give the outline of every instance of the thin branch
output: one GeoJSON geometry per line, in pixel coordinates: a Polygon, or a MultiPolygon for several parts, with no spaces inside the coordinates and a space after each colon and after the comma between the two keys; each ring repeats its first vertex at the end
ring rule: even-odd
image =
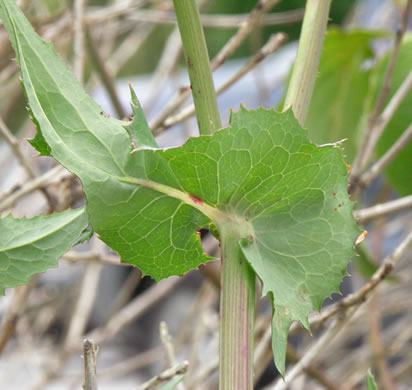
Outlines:
{"type": "Polygon", "coordinates": [[[278,380],[278,381],[272,390],[282,390],[286,389],[291,382],[300,375],[303,371],[307,370],[312,361],[317,357],[320,352],[324,350],[348,322],[356,310],[358,308],[351,308],[353,309],[344,312],[341,317],[336,319],[333,323],[314,345],[308,350],[302,358],[286,375],[284,380],[282,379],[278,380]]]}
{"type": "Polygon", "coordinates": [[[410,208],[412,208],[412,195],[410,195],[405,197],[392,201],[381,204],[378,204],[369,208],[358,210],[353,213],[355,218],[358,222],[363,224],[368,222],[371,220],[387,215],[403,210],[410,208]]]}
{"type": "Polygon", "coordinates": [[[62,260],[72,263],[77,263],[82,262],[91,263],[93,262],[98,263],[102,263],[114,265],[132,267],[132,266],[125,263],[121,263],[119,256],[101,253],[97,253],[94,251],[87,251],[83,252],[72,250],[62,256],[62,260]]]}
{"type": "Polygon", "coordinates": [[[350,194],[354,195],[357,189],[359,176],[364,169],[372,154],[378,139],[386,124],[382,127],[382,119],[380,114],[383,108],[390,91],[390,81],[399,53],[401,45],[407,26],[409,16],[412,6],[412,0],[408,0],[408,1],[403,11],[400,27],[396,35],[393,50],[387,66],[382,85],[373,111],[368,120],[367,127],[360,147],[352,167],[352,174],[349,181],[349,190],[350,194]]]}
{"type": "Polygon", "coordinates": [[[30,291],[34,284],[34,280],[32,277],[28,285],[19,286],[14,289],[14,294],[12,300],[5,316],[5,318],[0,331],[0,354],[2,353],[5,347],[13,335],[17,324],[18,320],[24,311],[27,305],[27,301],[30,291]]]}
{"type": "MultiPolygon", "coordinates": [[[[159,330],[160,338],[165,350],[167,358],[168,365],[172,368],[176,366],[176,357],[174,348],[172,340],[172,338],[169,333],[167,324],[165,321],[161,321],[159,325],[159,330]]],[[[177,386],[177,390],[184,390],[185,388],[182,382],[177,386]]],[[[186,369],[187,371],[187,366],[186,369]]]]}
{"type": "Polygon", "coordinates": [[[83,390],[97,390],[96,365],[96,361],[98,350],[93,341],[86,339],[83,343],[83,348],[84,370],[84,379],[83,390]]]}
{"type": "Polygon", "coordinates": [[[117,93],[114,81],[112,76],[109,72],[103,60],[100,55],[97,47],[93,39],[92,35],[88,29],[86,29],[86,36],[87,44],[89,51],[91,57],[96,70],[109,96],[119,118],[123,119],[126,115],[120,100],[117,93]]]}
{"type": "Polygon", "coordinates": [[[149,113],[151,108],[158,97],[159,90],[165,83],[176,66],[182,51],[182,47],[179,30],[176,27],[169,36],[155,70],[153,75],[148,95],[149,96],[145,99],[144,106],[148,108],[145,110],[147,115],[149,113]]]}
{"type": "Polygon", "coordinates": [[[117,293],[113,303],[111,305],[110,310],[106,314],[104,323],[106,322],[116,313],[130,301],[137,287],[142,279],[142,272],[138,268],[132,267],[132,268],[127,278],[123,283],[118,293],[117,293]]]}
{"type": "MultiPolygon", "coordinates": [[[[310,362],[304,370],[306,373],[314,379],[326,389],[331,390],[339,390],[341,387],[330,380],[322,370],[317,366],[310,362]]],[[[298,363],[302,358],[294,348],[289,344],[287,348],[287,359],[294,363],[298,363]]]]}
{"type": "Polygon", "coordinates": [[[0,212],[1,212],[10,208],[14,205],[15,202],[24,196],[34,191],[38,190],[52,182],[56,182],[64,178],[73,176],[73,174],[67,171],[61,166],[59,165],[50,170],[44,174],[26,183],[21,187],[14,189],[10,192],[1,197],[0,206],[0,212]]]}
{"type": "Polygon", "coordinates": [[[100,23],[106,23],[110,19],[118,18],[133,12],[135,8],[140,8],[147,1],[143,0],[126,0],[121,2],[117,2],[110,6],[106,6],[99,8],[95,7],[95,9],[88,12],[86,18],[86,23],[89,25],[100,23]]]}
{"type": "MultiPolygon", "coordinates": [[[[385,344],[383,337],[383,330],[381,324],[383,319],[382,315],[380,294],[378,290],[375,290],[375,292],[371,297],[366,307],[369,327],[368,332],[371,355],[372,361],[378,372],[378,377],[382,387],[386,390],[395,390],[395,387],[392,375],[388,366],[388,359],[389,355],[386,353],[385,344]]],[[[377,264],[375,259],[383,258],[382,257],[383,242],[385,237],[385,218],[381,218],[375,222],[375,230],[371,242],[373,258],[372,261],[377,264]]],[[[384,201],[388,198],[389,192],[386,188],[378,197],[384,201]]]]}
{"type": "Polygon", "coordinates": [[[80,83],[83,83],[84,66],[85,54],[85,42],[84,21],[84,17],[86,4],[87,0],[74,0],[73,31],[73,72],[76,77],[80,83]]]}
{"type": "MultiPolygon", "coordinates": [[[[28,160],[22,151],[18,140],[11,132],[1,117],[0,118],[0,133],[1,133],[12,150],[30,179],[34,179],[39,176],[35,170],[34,171],[32,164],[28,160]]],[[[43,194],[48,202],[49,208],[49,213],[53,210],[55,205],[55,201],[49,192],[43,187],[38,188],[43,194]]]]}
{"type": "MultiPolygon", "coordinates": [[[[228,89],[238,81],[246,74],[254,68],[267,57],[272,54],[288,39],[284,33],[278,33],[271,36],[269,40],[250,60],[247,64],[246,64],[228,80],[216,90],[216,94],[219,95],[228,89]]],[[[171,116],[164,121],[164,126],[156,130],[155,134],[159,134],[164,130],[191,117],[195,112],[193,103],[174,116],[171,116]]]]}
{"type": "MultiPolygon", "coordinates": [[[[233,14],[223,15],[215,14],[211,15],[205,14],[201,14],[200,17],[202,27],[228,29],[237,28],[242,24],[247,22],[250,17],[250,13],[245,14],[233,14]]],[[[301,21],[303,17],[304,9],[296,9],[289,11],[281,12],[264,15],[255,21],[254,27],[267,26],[276,26],[285,25],[301,21]]],[[[145,9],[134,13],[127,15],[127,19],[139,22],[151,23],[174,24],[176,23],[175,13],[164,11],[157,11],[145,9]]]]}
{"type": "Polygon", "coordinates": [[[349,295],[327,310],[322,313],[311,321],[310,320],[310,325],[320,326],[330,318],[341,312],[346,310],[352,306],[360,304],[366,301],[368,296],[392,271],[412,244],[412,233],[409,233],[392,254],[385,258],[380,266],[366,284],[355,293],[349,295]]]}
{"type": "Polygon", "coordinates": [[[366,172],[361,176],[359,186],[364,187],[368,186],[377,175],[394,159],[397,155],[408,143],[412,138],[412,125],[410,125],[403,133],[399,138],[385,154],[366,172]]]}
{"type": "Polygon", "coordinates": [[[390,59],[387,66],[380,92],[375,105],[374,109],[370,118],[371,127],[373,127],[379,116],[383,108],[387,98],[390,92],[390,83],[391,79],[400,50],[402,41],[405,33],[406,33],[409,16],[412,8],[412,0],[408,0],[403,11],[402,16],[400,27],[396,33],[393,51],[390,59]]]}
{"type": "Polygon", "coordinates": [[[9,145],[15,155],[26,172],[29,178],[32,179],[36,177],[37,175],[32,165],[21,151],[18,139],[13,135],[1,117],[0,118],[0,132],[1,134],[9,145]]]}
{"type": "Polygon", "coordinates": [[[226,43],[215,58],[211,63],[212,71],[216,70],[227,58],[233,54],[233,53],[253,30],[258,24],[259,20],[277,4],[281,0],[259,0],[257,4],[254,8],[250,13],[247,18],[240,26],[238,30],[234,36],[226,43]]]}
{"type": "Polygon", "coordinates": [[[157,302],[162,299],[174,289],[182,279],[178,277],[171,277],[156,285],[137,297],[110,319],[104,327],[95,329],[87,335],[87,338],[93,338],[97,344],[101,344],[106,340],[112,337],[138,317],[144,313],[157,302]]]}
{"type": "Polygon", "coordinates": [[[111,379],[119,377],[125,376],[142,368],[146,367],[151,364],[159,361],[165,349],[161,346],[158,346],[140,353],[127,359],[121,361],[117,363],[99,371],[99,378],[111,379]]]}
{"type": "Polygon", "coordinates": [[[84,334],[97,293],[98,284],[103,265],[96,263],[89,263],[86,267],[80,290],[79,298],[78,298],[76,306],[72,314],[69,328],[64,341],[64,349],[68,350],[72,349],[72,345],[76,345],[79,339],[84,334]]]}
{"type": "Polygon", "coordinates": [[[168,381],[179,375],[183,375],[186,374],[189,364],[186,360],[181,363],[177,364],[172,367],[167,369],[158,375],[154,377],[140,386],[139,386],[137,390],[148,390],[166,381],[168,381]]]}
{"type": "Polygon", "coordinates": [[[196,390],[200,388],[204,384],[214,371],[218,370],[219,360],[218,356],[213,356],[213,357],[205,361],[199,368],[196,372],[196,376],[192,376],[189,380],[187,385],[188,389],[192,390],[196,390]]]}
{"type": "Polygon", "coordinates": [[[367,156],[362,159],[362,170],[372,154],[377,142],[383,131],[397,110],[404,99],[412,88],[412,71],[410,71],[408,75],[404,80],[401,85],[391,99],[387,105],[385,109],[377,121],[374,127],[371,129],[369,141],[365,149],[365,154],[367,156]]]}
{"type": "Polygon", "coordinates": [[[169,333],[168,328],[168,327],[165,321],[161,321],[159,325],[159,330],[160,338],[165,350],[169,366],[172,366],[176,364],[176,358],[173,344],[172,343],[172,339],[169,333]]]}
{"type": "MultiPolygon", "coordinates": [[[[230,40],[225,45],[211,62],[212,71],[216,70],[219,66],[223,64],[228,57],[236,50],[247,37],[253,29],[259,19],[279,2],[281,0],[259,0],[258,4],[255,7],[246,21],[242,23],[238,30],[230,40]]],[[[185,86],[179,90],[179,91],[175,96],[166,106],[156,119],[150,123],[150,127],[154,132],[160,127],[162,127],[165,121],[186,99],[190,94],[190,86],[185,86]]]]}
{"type": "Polygon", "coordinates": [[[254,381],[255,385],[263,373],[269,361],[273,359],[273,355],[272,351],[271,346],[272,335],[271,326],[268,326],[262,336],[260,340],[255,349],[254,356],[255,377],[254,381]]]}

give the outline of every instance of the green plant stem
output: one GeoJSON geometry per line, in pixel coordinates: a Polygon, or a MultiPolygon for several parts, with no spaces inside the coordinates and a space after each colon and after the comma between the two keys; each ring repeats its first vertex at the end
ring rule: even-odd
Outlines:
{"type": "MultiPolygon", "coordinates": [[[[251,390],[253,386],[253,362],[255,295],[255,274],[244,258],[239,245],[239,241],[242,237],[241,231],[233,231],[234,224],[226,224],[224,218],[222,223],[217,223],[221,241],[223,267],[221,273],[221,283],[220,332],[219,355],[220,362],[219,375],[219,390],[251,390]]],[[[212,134],[221,127],[220,119],[207,49],[198,11],[195,0],[174,0],[174,5],[189,74],[200,135],[212,134]]]]}
{"type": "Polygon", "coordinates": [[[253,390],[253,370],[255,291],[255,273],[244,258],[238,243],[242,236],[241,232],[233,231],[233,226],[228,226],[218,226],[221,237],[221,252],[222,262],[220,314],[220,334],[219,357],[220,364],[219,371],[219,390],[253,390]]]}
{"type": "Polygon", "coordinates": [[[294,113],[299,122],[303,126],[315,83],[325,33],[327,24],[331,0],[307,0],[296,59],[294,65],[284,105],[284,110],[292,107],[294,113]]]}
{"type": "Polygon", "coordinates": [[[203,30],[200,21],[199,12],[195,0],[173,0],[177,20],[182,40],[185,58],[189,75],[200,135],[211,135],[221,127],[221,123],[210,65],[209,57],[203,30]]]}

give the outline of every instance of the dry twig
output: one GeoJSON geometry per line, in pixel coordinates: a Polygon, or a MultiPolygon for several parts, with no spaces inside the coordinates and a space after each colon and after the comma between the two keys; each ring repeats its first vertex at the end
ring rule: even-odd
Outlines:
{"type": "MultiPolygon", "coordinates": [[[[267,43],[237,72],[228,80],[216,90],[216,95],[219,95],[228,89],[238,81],[246,74],[257,66],[261,62],[276,51],[286,40],[286,35],[282,33],[277,33],[279,34],[272,35],[267,43]]],[[[164,126],[156,130],[155,134],[158,134],[162,131],[170,127],[187,119],[195,113],[195,108],[193,103],[174,116],[168,117],[164,122],[164,126]]]]}
{"type": "Polygon", "coordinates": [[[97,390],[96,365],[96,361],[98,350],[93,341],[86,339],[83,343],[83,348],[84,370],[84,379],[83,390],[97,390]]]}
{"type": "Polygon", "coordinates": [[[369,208],[354,211],[354,217],[358,222],[363,224],[368,222],[374,219],[394,213],[410,208],[412,208],[412,195],[411,195],[392,201],[390,201],[382,204],[378,204],[369,208]]]}
{"type": "Polygon", "coordinates": [[[163,382],[170,380],[179,375],[184,375],[187,371],[189,364],[186,360],[184,362],[177,364],[172,367],[167,369],[158,375],[143,384],[139,386],[137,390],[148,390],[163,382]]]}

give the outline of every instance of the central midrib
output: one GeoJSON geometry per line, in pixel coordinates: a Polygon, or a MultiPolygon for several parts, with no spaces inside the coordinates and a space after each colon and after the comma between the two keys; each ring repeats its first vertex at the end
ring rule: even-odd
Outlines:
{"type": "Polygon", "coordinates": [[[216,208],[209,205],[203,201],[196,198],[192,195],[169,186],[146,179],[142,179],[131,177],[117,177],[117,180],[121,182],[138,185],[147,188],[154,190],[161,193],[179,200],[188,205],[195,208],[201,212],[213,221],[216,222],[223,219],[228,217],[226,213],[216,208]]]}

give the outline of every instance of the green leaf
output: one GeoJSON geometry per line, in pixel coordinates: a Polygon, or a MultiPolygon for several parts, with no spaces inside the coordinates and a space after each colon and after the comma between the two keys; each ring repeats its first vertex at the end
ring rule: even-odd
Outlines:
{"type": "Polygon", "coordinates": [[[62,213],[45,216],[39,216],[29,219],[16,219],[10,215],[0,219],[0,294],[4,294],[5,288],[11,288],[27,283],[31,275],[44,272],[49,268],[56,267],[60,257],[75,244],[88,224],[88,217],[83,207],[75,210],[69,209],[62,213]]]}
{"type": "Polygon", "coordinates": [[[175,389],[178,384],[181,383],[184,378],[184,375],[180,375],[178,376],[177,376],[161,387],[160,386],[159,390],[171,390],[175,389]]]}
{"type": "MultiPolygon", "coordinates": [[[[323,299],[337,290],[353,251],[353,243],[358,233],[352,214],[352,205],[347,196],[347,172],[339,147],[335,145],[320,147],[313,145],[290,111],[283,113],[261,109],[249,112],[243,109],[231,115],[230,127],[214,134],[191,139],[181,147],[169,149],[141,148],[132,151],[131,139],[122,122],[100,115],[101,110],[85,93],[51,48],[37,36],[12,0],[4,0],[0,12],[18,55],[24,85],[30,106],[53,156],[82,181],[88,203],[87,208],[93,228],[105,242],[120,254],[122,261],[139,266],[145,274],[150,274],[157,280],[173,275],[180,275],[212,258],[205,256],[197,233],[200,228],[217,229],[223,242],[222,232],[238,231],[241,238],[237,243],[262,282],[263,293],[271,296],[274,308],[273,319],[273,346],[276,364],[280,372],[284,373],[286,339],[291,322],[297,320],[308,328],[307,314],[314,308],[319,309],[323,299]]],[[[148,128],[136,120],[134,131],[137,139],[148,128]]]]}
{"type": "Polygon", "coordinates": [[[130,137],[135,144],[137,148],[159,148],[156,142],[145,118],[144,113],[139,101],[133,88],[129,85],[130,90],[131,94],[131,105],[133,114],[133,118],[131,123],[125,126],[125,127],[128,132],[130,137]]]}
{"type": "Polygon", "coordinates": [[[309,330],[307,315],[313,308],[320,310],[322,301],[333,292],[338,291],[340,282],[346,273],[346,265],[353,252],[352,246],[358,231],[351,213],[352,205],[348,198],[346,189],[347,171],[339,148],[333,146],[317,147],[309,142],[306,133],[302,130],[290,111],[283,114],[277,114],[270,111],[260,110],[253,113],[242,111],[232,117],[231,125],[241,132],[260,133],[259,141],[250,140],[249,154],[251,161],[249,170],[242,172],[242,184],[231,197],[230,204],[236,205],[236,214],[243,213],[251,227],[248,239],[241,242],[243,252],[261,280],[264,294],[268,293],[273,300],[274,309],[272,325],[274,354],[277,367],[283,375],[287,334],[292,321],[298,320],[309,330]]]}
{"type": "MultiPolygon", "coordinates": [[[[389,182],[400,194],[405,196],[412,193],[412,140],[400,151],[392,162],[387,167],[384,172],[389,182]]],[[[383,155],[396,141],[412,122],[412,91],[409,92],[397,110],[380,138],[376,149],[379,157],[383,155]]],[[[390,84],[391,93],[389,99],[393,96],[400,86],[411,70],[412,58],[412,32],[404,37],[391,79],[390,84]]],[[[376,96],[382,84],[387,64],[391,53],[390,53],[381,60],[376,69],[376,73],[374,83],[376,96]]]]}
{"type": "Polygon", "coordinates": [[[305,124],[309,131],[309,135],[314,142],[321,144],[332,142],[343,139],[347,139],[343,145],[345,157],[348,162],[352,162],[358,147],[361,134],[359,130],[361,123],[360,123],[367,101],[370,72],[365,65],[365,61],[373,59],[373,54],[370,48],[371,40],[384,36],[383,32],[365,31],[359,30],[345,31],[335,28],[327,32],[318,70],[319,75],[316,81],[305,124]]]}
{"type": "MultiPolygon", "coordinates": [[[[180,188],[178,181],[160,152],[145,149],[138,153],[132,153],[132,141],[122,122],[104,115],[100,107],[88,96],[69,70],[57,56],[52,46],[39,38],[13,0],[5,0],[0,3],[1,17],[9,34],[21,68],[23,83],[32,113],[39,126],[41,137],[45,139],[51,150],[51,155],[80,178],[88,201],[87,208],[93,228],[105,242],[120,254],[122,261],[139,266],[144,274],[150,274],[157,280],[176,274],[180,275],[211,259],[203,253],[197,230],[210,222],[203,213],[179,200],[164,193],[164,188],[180,188]],[[160,184],[162,190],[155,191],[138,185],[133,178],[138,178],[149,184],[160,184]]],[[[139,139],[139,129],[144,133],[147,124],[136,122],[139,115],[133,123],[133,135],[139,139]]],[[[186,202],[193,203],[188,194],[183,194],[186,202]]],[[[148,139],[147,134],[142,134],[142,139],[148,139]]]]}
{"type": "Polygon", "coordinates": [[[374,377],[371,371],[371,370],[368,371],[367,382],[367,390],[378,390],[374,377]]]}

